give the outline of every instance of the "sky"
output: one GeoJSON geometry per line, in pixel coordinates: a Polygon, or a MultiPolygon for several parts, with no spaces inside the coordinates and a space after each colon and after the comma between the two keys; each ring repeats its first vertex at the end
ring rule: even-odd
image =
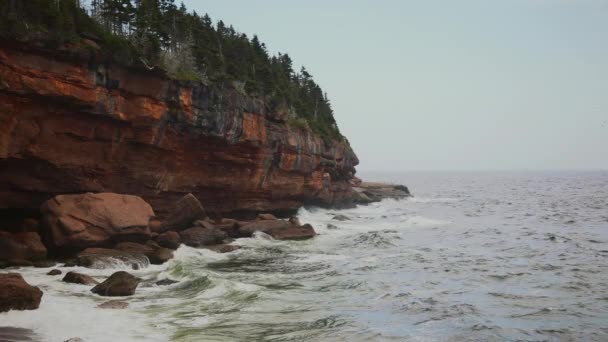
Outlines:
{"type": "Polygon", "coordinates": [[[361,162],[359,171],[608,169],[608,0],[463,0],[459,1],[409,0],[318,0],[296,1],[274,0],[184,0],[187,8],[211,15],[215,23],[219,18],[249,36],[257,34],[272,52],[288,52],[297,68],[303,64],[330,97],[339,129],[350,141],[361,162]]]}

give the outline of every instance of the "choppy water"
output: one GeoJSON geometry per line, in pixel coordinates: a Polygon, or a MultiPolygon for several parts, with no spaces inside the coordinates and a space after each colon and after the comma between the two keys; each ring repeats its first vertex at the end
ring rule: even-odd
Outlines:
{"type": "MultiPolygon", "coordinates": [[[[279,242],[262,235],[236,241],[244,247],[235,253],[221,254],[184,247],[179,249],[175,259],[162,266],[151,266],[132,273],[145,279],[134,297],[126,299],[132,307],[126,310],[104,310],[94,307],[105,300],[88,292],[89,287],[62,283],[56,278],[44,275],[49,269],[24,269],[26,281],[42,287],[45,293],[39,311],[0,313],[0,325],[33,329],[43,341],[60,341],[72,337],[80,337],[87,341],[129,341],[140,340],[211,341],[252,340],[282,341],[307,340],[349,341],[385,340],[412,341],[608,341],[608,172],[562,173],[440,173],[389,175],[368,175],[368,179],[406,183],[417,197],[403,201],[385,201],[368,206],[338,212],[353,218],[342,223],[331,219],[337,211],[316,209],[300,210],[300,221],[312,223],[320,235],[312,240],[301,242],[279,242]],[[153,283],[168,277],[181,282],[160,288],[153,283]]],[[[116,269],[80,271],[102,278],[116,269]]]]}

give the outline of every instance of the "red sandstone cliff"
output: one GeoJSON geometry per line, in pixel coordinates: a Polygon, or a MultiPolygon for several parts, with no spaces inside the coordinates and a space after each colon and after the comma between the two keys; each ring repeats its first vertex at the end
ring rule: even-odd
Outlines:
{"type": "Polygon", "coordinates": [[[325,142],[312,132],[289,128],[283,116],[269,111],[263,101],[243,94],[233,87],[220,87],[169,80],[157,72],[133,70],[33,48],[3,43],[0,47],[0,209],[27,208],[37,209],[44,201],[57,194],[91,192],[116,192],[142,196],[161,214],[183,194],[191,192],[211,211],[220,214],[243,212],[293,210],[306,203],[329,205],[350,203],[354,197],[349,181],[353,176],[358,159],[345,141],[325,142]]]}

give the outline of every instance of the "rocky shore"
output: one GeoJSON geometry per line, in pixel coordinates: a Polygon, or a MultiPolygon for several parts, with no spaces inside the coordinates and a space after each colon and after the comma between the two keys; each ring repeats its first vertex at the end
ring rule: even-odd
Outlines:
{"type": "MultiPolygon", "coordinates": [[[[58,195],[42,204],[39,218],[25,218],[19,227],[10,231],[0,231],[0,267],[8,268],[21,267],[51,267],[58,264],[65,267],[76,266],[91,268],[103,268],[118,262],[136,269],[152,264],[162,264],[171,259],[175,250],[182,244],[197,248],[205,248],[221,254],[236,251],[240,246],[230,244],[234,239],[252,236],[257,233],[266,234],[277,240],[302,240],[314,237],[316,233],[311,224],[303,224],[295,217],[280,219],[269,213],[259,214],[253,221],[219,217],[211,218],[199,200],[192,194],[187,194],[177,201],[163,218],[157,216],[151,205],[138,196],[112,193],[85,193],[70,195],[58,195]]],[[[41,290],[26,283],[18,273],[0,273],[0,312],[11,310],[29,310],[38,308],[43,294],[41,290]]],[[[61,277],[62,281],[90,286],[92,292],[102,296],[128,296],[134,294],[141,280],[123,271],[117,272],[101,283],[88,275],[71,271],[61,277]]],[[[401,198],[409,196],[409,192],[398,186],[361,183],[356,186],[369,202],[386,198],[401,198]]],[[[63,275],[60,266],[46,273],[50,277],[63,275]]],[[[349,218],[338,215],[335,220],[346,220],[349,218]]]]}

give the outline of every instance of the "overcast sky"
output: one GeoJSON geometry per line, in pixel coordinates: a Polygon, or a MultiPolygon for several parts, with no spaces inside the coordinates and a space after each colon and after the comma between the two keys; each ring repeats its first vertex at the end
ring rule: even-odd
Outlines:
{"type": "Polygon", "coordinates": [[[608,169],[608,0],[521,0],[407,1],[403,0],[349,1],[310,0],[304,1],[267,0],[260,1],[242,0],[188,0],[185,5],[201,14],[207,11],[214,20],[220,19],[250,36],[256,33],[272,52],[289,52],[296,66],[305,65],[330,97],[341,132],[348,137],[361,161],[360,170],[596,169],[608,169]]]}

